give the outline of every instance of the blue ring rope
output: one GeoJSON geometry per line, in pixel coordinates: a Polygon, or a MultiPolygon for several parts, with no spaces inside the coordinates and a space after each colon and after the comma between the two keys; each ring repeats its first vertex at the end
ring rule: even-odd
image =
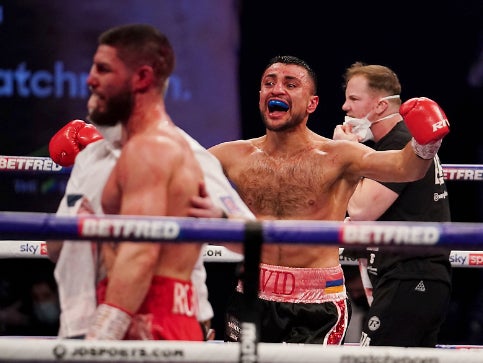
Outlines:
{"type": "MultiPolygon", "coordinates": [[[[167,217],[129,216],[112,215],[102,216],[58,216],[54,214],[25,212],[0,212],[0,238],[5,240],[52,239],[86,240],[133,241],[239,242],[243,242],[246,230],[246,222],[242,220],[183,218],[167,217]]],[[[483,242],[483,223],[451,222],[352,222],[348,223],[328,221],[286,220],[257,221],[261,225],[264,243],[324,245],[354,246],[444,246],[449,248],[462,247],[469,249],[480,249],[483,242]]]]}

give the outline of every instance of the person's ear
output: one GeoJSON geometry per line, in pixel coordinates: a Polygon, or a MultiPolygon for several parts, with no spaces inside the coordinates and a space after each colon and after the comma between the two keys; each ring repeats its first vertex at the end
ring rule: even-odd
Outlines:
{"type": "Polygon", "coordinates": [[[309,103],[307,107],[307,111],[309,114],[314,112],[316,109],[318,105],[319,101],[319,96],[313,95],[315,96],[311,96],[309,103]]]}
{"type": "Polygon", "coordinates": [[[136,91],[144,91],[150,87],[153,84],[154,80],[154,72],[153,68],[147,65],[145,65],[138,68],[135,74],[133,82],[133,90],[136,91]]]}

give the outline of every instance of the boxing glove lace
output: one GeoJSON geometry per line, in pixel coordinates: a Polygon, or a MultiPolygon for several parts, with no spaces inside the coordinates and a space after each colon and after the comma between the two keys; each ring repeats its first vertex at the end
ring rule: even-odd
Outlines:
{"type": "Polygon", "coordinates": [[[400,107],[399,113],[403,116],[405,122],[413,138],[411,144],[416,154],[424,159],[432,159],[437,153],[442,142],[443,137],[449,133],[449,123],[444,112],[435,101],[425,97],[413,98],[403,103],[400,107]]]}
{"type": "Polygon", "coordinates": [[[109,304],[103,303],[97,307],[93,321],[85,337],[86,340],[122,340],[124,337],[131,323],[132,315],[125,311],[119,308],[109,304]]]}
{"type": "Polygon", "coordinates": [[[82,120],[73,120],[68,123],[57,132],[51,139],[49,143],[49,153],[52,160],[59,165],[66,167],[72,166],[78,153],[89,144],[103,138],[102,136],[93,125],[87,123],[82,120]]]}

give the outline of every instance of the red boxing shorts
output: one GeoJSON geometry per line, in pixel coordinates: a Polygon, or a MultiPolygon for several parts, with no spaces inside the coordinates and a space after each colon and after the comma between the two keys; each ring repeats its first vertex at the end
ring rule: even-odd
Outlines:
{"type": "MultiPolygon", "coordinates": [[[[191,282],[168,277],[154,276],[147,294],[141,306],[132,318],[132,322],[123,340],[174,340],[203,341],[204,339],[200,325],[197,319],[197,297],[193,286],[191,282]]],[[[97,290],[98,305],[104,302],[107,285],[107,279],[103,279],[98,285],[97,290]]]]}

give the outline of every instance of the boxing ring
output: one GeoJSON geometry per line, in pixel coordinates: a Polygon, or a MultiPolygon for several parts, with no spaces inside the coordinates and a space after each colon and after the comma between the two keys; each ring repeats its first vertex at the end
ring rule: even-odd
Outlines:
{"type": "MultiPolygon", "coordinates": [[[[386,222],[353,222],[349,223],[322,221],[253,221],[112,215],[102,216],[58,216],[54,214],[29,212],[0,212],[0,258],[46,258],[46,239],[67,239],[82,243],[87,240],[102,241],[151,241],[155,243],[178,241],[210,243],[204,250],[205,261],[239,262],[243,257],[217,245],[226,242],[243,243],[245,266],[244,282],[248,299],[257,298],[259,253],[262,244],[336,245],[340,248],[378,246],[397,248],[431,248],[437,246],[451,249],[450,261],[454,267],[483,267],[483,252],[478,251],[483,243],[483,224],[476,223],[386,222]]],[[[281,362],[372,362],[483,362],[483,351],[480,346],[440,346],[436,348],[404,348],[394,347],[324,346],[308,344],[279,344],[258,342],[255,334],[242,334],[241,343],[157,341],[86,341],[51,337],[42,339],[27,337],[0,337],[0,362],[125,362],[281,362]]],[[[29,173],[69,173],[71,169],[58,166],[48,158],[0,157],[0,172],[29,173]]],[[[483,165],[443,165],[445,180],[476,181],[483,180],[483,165]]],[[[243,330],[257,333],[256,316],[250,316],[242,325],[243,330]]],[[[341,256],[341,264],[353,264],[357,262],[341,256]]]]}
{"type": "Polygon", "coordinates": [[[240,344],[236,343],[187,342],[169,341],[91,341],[54,339],[50,340],[16,339],[7,339],[0,339],[0,362],[51,362],[55,361],[70,362],[174,362],[207,363],[231,363],[235,362],[286,363],[300,362],[307,363],[448,363],[460,362],[471,363],[481,363],[483,359],[483,352],[476,349],[455,349],[376,347],[329,346],[323,347],[319,345],[261,343],[257,344],[257,360],[240,359],[240,344]]]}

